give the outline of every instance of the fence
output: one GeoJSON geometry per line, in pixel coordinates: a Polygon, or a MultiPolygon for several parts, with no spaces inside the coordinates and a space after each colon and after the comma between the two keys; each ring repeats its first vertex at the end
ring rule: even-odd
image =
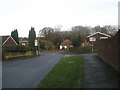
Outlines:
{"type": "Polygon", "coordinates": [[[116,35],[106,40],[103,40],[99,41],[97,46],[98,54],[103,60],[111,65],[117,70],[120,72],[120,30],[119,30],[116,35]]]}

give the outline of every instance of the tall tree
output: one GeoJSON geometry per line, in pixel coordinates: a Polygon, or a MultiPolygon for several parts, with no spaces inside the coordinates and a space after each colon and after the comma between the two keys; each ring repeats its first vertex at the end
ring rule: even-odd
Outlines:
{"type": "Polygon", "coordinates": [[[112,25],[106,25],[102,27],[105,28],[107,30],[107,34],[114,35],[116,34],[118,30],[118,26],[112,25]]]}
{"type": "Polygon", "coordinates": [[[76,47],[80,46],[81,42],[81,36],[80,35],[76,35],[71,39],[72,41],[72,43],[74,47],[76,47]]]}
{"type": "Polygon", "coordinates": [[[11,32],[11,36],[19,45],[19,40],[18,33],[17,29],[13,29],[15,30],[11,32]]]}
{"type": "Polygon", "coordinates": [[[53,40],[54,46],[55,44],[58,49],[60,45],[63,40],[63,37],[60,32],[56,32],[55,35],[55,39],[54,42],[53,40]]]}
{"type": "Polygon", "coordinates": [[[31,26],[31,30],[29,30],[29,37],[28,42],[29,40],[29,45],[30,47],[34,47],[34,42],[36,38],[36,33],[33,26],[32,28],[31,26]]]}
{"type": "Polygon", "coordinates": [[[86,39],[86,36],[88,36],[90,32],[90,28],[88,27],[79,26],[76,26],[72,27],[71,33],[75,35],[76,35],[80,34],[82,42],[86,39]]]}
{"type": "Polygon", "coordinates": [[[109,31],[108,30],[107,26],[102,27],[98,26],[95,26],[93,29],[94,34],[95,32],[99,32],[103,33],[108,34],[109,31]]]}
{"type": "Polygon", "coordinates": [[[50,27],[46,27],[41,30],[41,34],[44,38],[45,37],[46,40],[49,40],[53,42],[55,38],[55,36],[54,29],[50,27]]]}

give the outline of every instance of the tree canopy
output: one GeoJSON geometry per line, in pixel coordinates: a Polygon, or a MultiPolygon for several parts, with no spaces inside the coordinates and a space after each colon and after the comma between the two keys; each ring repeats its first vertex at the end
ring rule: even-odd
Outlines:
{"type": "Polygon", "coordinates": [[[108,26],[110,25],[101,27],[100,26],[96,26],[92,28],[93,27],[87,26],[75,26],[71,27],[71,30],[66,30],[62,31],[61,28],[63,26],[58,25],[60,26],[56,26],[54,29],[50,27],[44,27],[41,31],[40,29],[41,37],[42,35],[44,39],[47,40],[51,41],[55,46],[59,48],[60,45],[62,41],[66,40],[67,39],[71,40],[73,44],[74,47],[78,47],[81,43],[85,41],[87,36],[96,32],[99,32],[107,34],[114,34],[114,30],[115,31],[113,26],[108,26]]]}
{"type": "Polygon", "coordinates": [[[32,28],[31,26],[31,30],[29,30],[29,36],[28,40],[29,44],[30,47],[34,47],[34,42],[36,38],[36,33],[33,26],[32,28]]]}
{"type": "Polygon", "coordinates": [[[18,33],[17,29],[15,29],[11,32],[11,36],[17,43],[18,44],[19,44],[19,40],[18,33]]]}

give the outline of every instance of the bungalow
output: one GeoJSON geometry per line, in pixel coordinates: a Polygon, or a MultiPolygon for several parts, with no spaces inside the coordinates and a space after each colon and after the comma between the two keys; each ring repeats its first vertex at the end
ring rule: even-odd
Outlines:
{"type": "Polygon", "coordinates": [[[87,37],[86,39],[88,43],[89,42],[91,44],[93,44],[100,40],[107,39],[111,37],[112,36],[99,32],[97,32],[88,36],[87,37]]]}
{"type": "Polygon", "coordinates": [[[70,49],[68,48],[73,47],[72,42],[68,39],[64,40],[60,45],[60,49],[64,49],[62,48],[66,49],[70,49]]]}
{"type": "Polygon", "coordinates": [[[28,38],[26,37],[21,37],[20,36],[19,41],[20,44],[26,46],[24,45],[28,45],[28,38]]]}
{"type": "Polygon", "coordinates": [[[2,45],[18,45],[16,41],[9,35],[5,36],[2,36],[2,45]]]}

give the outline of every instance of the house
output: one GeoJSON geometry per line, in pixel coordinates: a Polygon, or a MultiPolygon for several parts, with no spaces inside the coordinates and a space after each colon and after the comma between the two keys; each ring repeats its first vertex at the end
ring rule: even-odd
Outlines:
{"type": "Polygon", "coordinates": [[[88,40],[84,40],[81,44],[83,47],[89,44],[87,41],[88,40]]]}
{"type": "Polygon", "coordinates": [[[90,42],[88,43],[93,44],[100,40],[107,39],[111,37],[112,36],[99,32],[97,32],[95,33],[88,36],[87,36],[86,40],[87,38],[87,42],[90,42]]]}
{"type": "Polygon", "coordinates": [[[19,43],[22,45],[28,45],[28,38],[26,37],[20,37],[19,39],[19,43]]]}
{"type": "Polygon", "coordinates": [[[2,36],[2,45],[18,45],[18,43],[9,35],[5,36],[2,36]]]}
{"type": "Polygon", "coordinates": [[[64,49],[62,48],[66,49],[70,49],[68,48],[73,47],[72,42],[68,39],[64,40],[60,45],[60,49],[64,49]]]}
{"type": "Polygon", "coordinates": [[[40,48],[43,49],[50,49],[48,50],[52,49],[55,49],[55,46],[52,41],[48,40],[47,40],[43,37],[37,37],[37,40],[40,40],[40,48]]]}

